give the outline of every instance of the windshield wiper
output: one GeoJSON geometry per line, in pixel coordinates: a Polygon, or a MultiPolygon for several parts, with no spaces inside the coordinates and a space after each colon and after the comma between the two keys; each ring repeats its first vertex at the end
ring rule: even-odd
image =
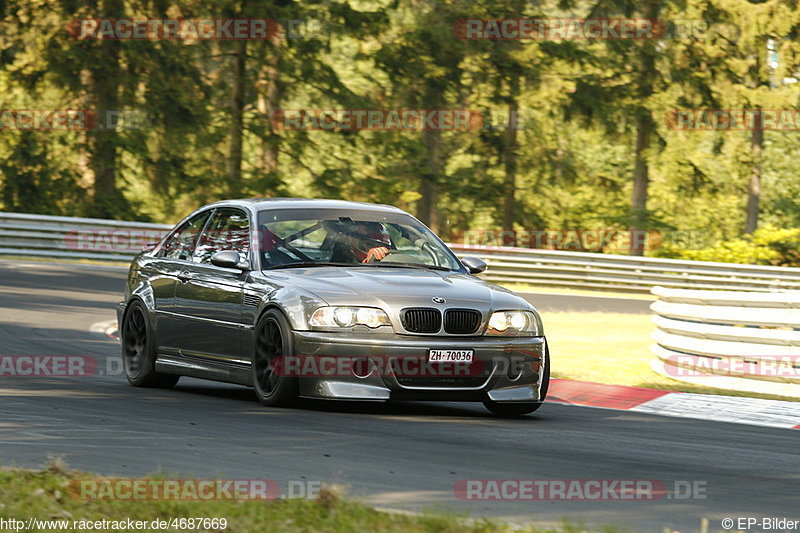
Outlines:
{"type": "Polygon", "coordinates": [[[415,268],[422,268],[434,270],[445,271],[452,271],[452,269],[447,267],[440,266],[415,263],[399,262],[388,262],[383,261],[379,262],[365,263],[364,266],[385,266],[392,267],[415,268]]]}
{"type": "Polygon", "coordinates": [[[299,267],[315,267],[338,266],[355,266],[349,263],[333,262],[311,262],[301,262],[287,263],[276,265],[271,266],[261,269],[264,270],[269,270],[290,268],[299,267]]]}

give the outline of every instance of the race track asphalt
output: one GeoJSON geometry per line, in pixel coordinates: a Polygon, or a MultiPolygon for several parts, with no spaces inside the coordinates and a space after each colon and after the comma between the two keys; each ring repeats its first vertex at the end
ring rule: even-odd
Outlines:
{"type": "MultiPolygon", "coordinates": [[[[118,370],[119,348],[115,341],[88,329],[95,322],[113,319],[113,306],[120,294],[125,269],[0,260],[0,355],[85,355],[97,359],[101,373],[82,377],[40,378],[0,376],[0,463],[5,466],[38,467],[50,456],[62,456],[69,466],[105,475],[139,476],[159,471],[177,476],[274,479],[284,485],[291,480],[319,480],[347,485],[349,495],[378,506],[412,510],[439,509],[522,522],[554,523],[565,517],[589,524],[620,524],[633,531],[660,531],[666,526],[683,531],[698,531],[701,517],[710,518],[711,531],[717,531],[722,517],[795,517],[800,513],[800,433],[794,431],[553,404],[548,404],[533,415],[513,420],[493,419],[480,404],[406,402],[390,405],[308,402],[298,409],[263,408],[247,388],[184,378],[173,391],[131,388],[118,370]],[[454,483],[463,479],[612,480],[655,480],[671,487],[675,481],[699,482],[707,497],[650,501],[462,501],[453,496],[454,483]]],[[[604,302],[550,294],[530,296],[541,309],[584,309],[604,302]]],[[[605,302],[610,310],[636,312],[647,301],[605,302]]]]}

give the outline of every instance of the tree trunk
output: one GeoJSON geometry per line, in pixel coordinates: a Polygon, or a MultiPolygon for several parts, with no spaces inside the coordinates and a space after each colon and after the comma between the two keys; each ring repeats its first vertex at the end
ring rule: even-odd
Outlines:
{"type": "Polygon", "coordinates": [[[118,132],[108,122],[113,113],[119,111],[119,85],[120,74],[119,41],[100,41],[99,46],[105,47],[101,53],[104,57],[89,67],[86,101],[93,107],[90,111],[94,113],[94,117],[87,117],[86,124],[90,130],[86,132],[86,137],[89,165],[94,178],[94,194],[91,215],[103,218],[119,218],[127,213],[127,207],[117,188],[116,177],[117,149],[119,142],[118,132]]]}
{"type": "Polygon", "coordinates": [[[245,77],[246,59],[246,40],[239,40],[235,42],[236,50],[234,57],[231,103],[231,129],[228,148],[227,163],[228,191],[232,196],[240,196],[243,188],[242,177],[243,142],[244,130],[244,92],[246,81],[245,77]]]}
{"type": "Polygon", "coordinates": [[[641,110],[636,119],[636,136],[634,157],[633,184],[631,200],[631,217],[632,223],[630,229],[631,244],[630,249],[630,255],[642,256],[644,252],[644,241],[642,237],[647,224],[647,206],[649,182],[649,168],[645,153],[649,144],[652,125],[652,119],[648,110],[641,110]]]}
{"type": "MultiPolygon", "coordinates": [[[[637,99],[641,102],[636,112],[634,162],[632,192],[631,198],[630,255],[640,256],[644,255],[645,241],[644,237],[647,224],[647,207],[649,183],[649,168],[646,152],[649,147],[653,125],[652,112],[645,106],[646,102],[653,93],[653,81],[656,75],[654,43],[650,40],[644,40],[640,46],[637,99]]],[[[651,0],[646,4],[644,16],[648,19],[657,19],[660,11],[660,0],[651,0]]]]}
{"type": "MultiPolygon", "coordinates": [[[[257,104],[259,115],[263,121],[265,134],[260,138],[258,159],[263,181],[267,183],[278,185],[279,181],[278,173],[279,165],[279,137],[273,126],[272,118],[276,116],[280,108],[282,96],[279,83],[280,79],[279,65],[281,53],[281,40],[276,33],[269,41],[267,48],[269,52],[267,62],[261,70],[258,86],[259,91],[257,104]]],[[[268,196],[276,191],[261,191],[260,193],[268,196]]]]}
{"type": "Polygon", "coordinates": [[[745,232],[750,235],[757,229],[759,216],[761,188],[762,156],[764,139],[763,120],[760,109],[755,112],[753,131],[751,133],[751,146],[753,162],[748,187],[748,194],[746,212],[746,227],[745,232]]]}
{"type": "Polygon", "coordinates": [[[510,90],[511,91],[508,115],[508,125],[505,133],[504,152],[502,156],[504,160],[504,169],[505,173],[504,182],[503,215],[502,213],[503,244],[509,246],[515,246],[517,240],[513,238],[514,224],[516,217],[516,186],[518,151],[518,106],[519,78],[518,74],[513,74],[510,90]]]}
{"type": "Polygon", "coordinates": [[[425,161],[418,191],[421,196],[417,204],[417,217],[436,233],[440,232],[437,207],[439,194],[438,185],[438,178],[440,174],[440,154],[441,132],[437,130],[424,130],[423,136],[425,151],[425,161]]]}
{"type": "MultiPolygon", "coordinates": [[[[435,232],[439,233],[440,229],[438,207],[440,177],[442,173],[441,152],[441,131],[434,129],[425,129],[423,133],[424,157],[418,192],[421,196],[417,204],[417,217],[435,232]]],[[[443,95],[441,89],[433,85],[428,85],[423,103],[426,109],[441,109],[443,105],[443,95]]]]}

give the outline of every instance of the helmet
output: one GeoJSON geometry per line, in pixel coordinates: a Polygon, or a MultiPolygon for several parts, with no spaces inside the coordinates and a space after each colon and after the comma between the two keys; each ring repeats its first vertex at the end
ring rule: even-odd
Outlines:
{"type": "Polygon", "coordinates": [[[352,228],[351,235],[355,237],[359,243],[353,250],[356,257],[359,261],[363,261],[367,256],[368,251],[372,248],[382,246],[391,247],[391,240],[387,230],[383,224],[379,222],[355,221],[352,228]]]}

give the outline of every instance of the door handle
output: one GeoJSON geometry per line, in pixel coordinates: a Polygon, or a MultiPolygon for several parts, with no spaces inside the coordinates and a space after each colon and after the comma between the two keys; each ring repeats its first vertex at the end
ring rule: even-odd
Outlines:
{"type": "Polygon", "coordinates": [[[182,272],[177,275],[178,280],[183,284],[188,282],[193,279],[193,276],[187,273],[183,272],[182,272]]]}

